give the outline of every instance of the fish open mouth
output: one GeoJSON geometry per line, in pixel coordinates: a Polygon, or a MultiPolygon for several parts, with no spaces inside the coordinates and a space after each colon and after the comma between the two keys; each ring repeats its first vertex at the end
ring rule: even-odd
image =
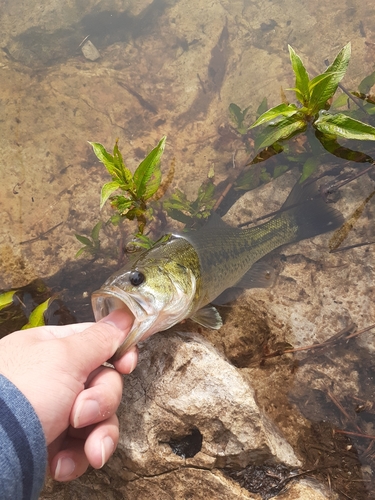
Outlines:
{"type": "Polygon", "coordinates": [[[130,310],[134,317],[133,325],[126,339],[116,352],[112,359],[115,360],[140,341],[145,332],[150,325],[150,319],[147,312],[140,302],[129,294],[114,286],[108,286],[100,289],[92,294],[92,307],[96,321],[102,319],[115,310],[130,310]]]}

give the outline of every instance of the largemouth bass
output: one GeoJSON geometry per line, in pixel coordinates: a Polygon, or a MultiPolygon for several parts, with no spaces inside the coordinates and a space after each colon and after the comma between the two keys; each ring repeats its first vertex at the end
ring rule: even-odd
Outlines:
{"type": "Polygon", "coordinates": [[[93,293],[92,302],[95,319],[99,320],[115,309],[128,308],[135,317],[131,332],[116,353],[114,359],[118,358],[131,347],[157,332],[165,330],[186,318],[190,318],[203,326],[218,329],[222,326],[222,320],[216,308],[209,304],[226,290],[231,287],[257,287],[260,282],[255,263],[276,248],[330,231],[340,226],[343,222],[342,215],[322,199],[315,186],[311,184],[303,186],[297,184],[292,190],[279,213],[270,220],[254,228],[240,229],[229,226],[219,219],[197,231],[185,234],[171,234],[164,237],[150,249],[112,275],[104,284],[101,289],[93,293]]]}

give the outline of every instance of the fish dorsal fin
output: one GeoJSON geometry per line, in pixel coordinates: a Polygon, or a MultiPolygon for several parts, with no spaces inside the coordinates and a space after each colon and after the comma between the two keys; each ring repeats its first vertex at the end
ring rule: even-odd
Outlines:
{"type": "Polygon", "coordinates": [[[190,318],[197,323],[205,327],[213,329],[220,329],[223,324],[222,319],[219,313],[215,307],[211,306],[205,306],[194,313],[190,318]]]}

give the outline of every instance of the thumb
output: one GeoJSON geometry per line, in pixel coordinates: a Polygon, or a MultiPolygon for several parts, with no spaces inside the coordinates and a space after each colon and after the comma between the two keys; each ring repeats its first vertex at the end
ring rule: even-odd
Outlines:
{"type": "Polygon", "coordinates": [[[90,326],[86,329],[80,332],[61,339],[66,345],[67,352],[72,353],[71,360],[78,370],[77,376],[81,377],[85,380],[88,375],[106,361],[110,359],[118,348],[124,341],[128,334],[133,324],[134,318],[130,311],[121,309],[113,311],[107,316],[98,322],[90,326]]]}

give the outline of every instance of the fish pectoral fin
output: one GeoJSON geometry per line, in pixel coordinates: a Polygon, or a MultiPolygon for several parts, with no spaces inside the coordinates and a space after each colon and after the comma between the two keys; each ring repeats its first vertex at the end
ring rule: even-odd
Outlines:
{"type": "Polygon", "coordinates": [[[265,262],[256,262],[234,287],[228,288],[212,301],[212,304],[217,305],[223,305],[234,301],[240,296],[244,289],[257,288],[266,288],[271,286],[275,283],[276,273],[274,269],[265,262]]]}
{"type": "Polygon", "coordinates": [[[252,265],[252,266],[245,274],[235,286],[237,288],[247,289],[254,288],[267,288],[273,285],[275,281],[276,277],[276,273],[274,269],[268,264],[262,261],[258,261],[252,265]]]}
{"type": "Polygon", "coordinates": [[[205,306],[194,313],[190,318],[197,323],[205,327],[213,329],[220,329],[223,324],[222,319],[219,313],[215,307],[211,306],[205,306]]]}
{"type": "Polygon", "coordinates": [[[241,295],[243,291],[243,287],[232,287],[227,289],[212,301],[212,304],[216,306],[218,305],[222,305],[227,304],[234,301],[241,295]]]}

